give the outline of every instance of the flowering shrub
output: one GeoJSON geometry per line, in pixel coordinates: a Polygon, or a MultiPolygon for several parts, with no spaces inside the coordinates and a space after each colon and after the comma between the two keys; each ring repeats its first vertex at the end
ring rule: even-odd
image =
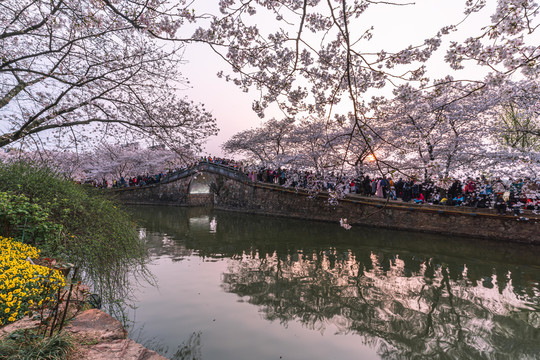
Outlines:
{"type": "Polygon", "coordinates": [[[22,162],[6,164],[0,163],[0,235],[31,244],[41,250],[41,257],[51,257],[64,263],[69,262],[79,269],[85,283],[91,284],[95,292],[102,294],[108,303],[120,303],[124,297],[122,293],[123,289],[127,290],[126,273],[131,272],[145,271],[144,266],[148,255],[130,215],[110,200],[110,194],[106,194],[93,188],[89,188],[64,179],[52,170],[42,166],[22,162]],[[7,196],[2,196],[1,192],[6,192],[7,196]]]}
{"type": "Polygon", "coordinates": [[[63,226],[51,220],[50,204],[42,204],[33,202],[29,197],[23,194],[19,194],[1,191],[0,194],[0,233],[8,237],[12,237],[37,246],[44,250],[43,246],[53,248],[58,246],[58,239],[63,226]]]}
{"type": "Polygon", "coordinates": [[[37,258],[39,254],[39,250],[29,245],[24,244],[10,238],[0,237],[0,326],[13,322],[21,318],[32,310],[40,307],[53,300],[53,296],[57,290],[65,285],[65,280],[59,271],[42,266],[33,264],[26,259],[31,258],[37,258]]]}

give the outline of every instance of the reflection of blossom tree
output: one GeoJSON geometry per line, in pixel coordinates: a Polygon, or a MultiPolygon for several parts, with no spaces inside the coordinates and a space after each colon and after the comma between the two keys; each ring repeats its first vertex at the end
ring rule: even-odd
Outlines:
{"type": "Polygon", "coordinates": [[[310,329],[324,332],[329,324],[335,326],[339,334],[360,334],[367,343],[376,345],[380,354],[388,358],[411,358],[416,356],[462,358],[484,358],[485,354],[507,354],[509,349],[524,356],[538,353],[540,348],[531,335],[536,326],[535,318],[526,318],[523,308],[535,298],[520,299],[508,283],[502,295],[495,289],[485,288],[481,282],[470,281],[467,272],[472,272],[464,266],[459,274],[459,269],[433,259],[419,259],[387,253],[371,254],[369,266],[366,257],[334,248],[261,256],[255,251],[233,261],[223,279],[225,290],[248,298],[249,302],[259,306],[266,319],[279,322],[285,326],[291,321],[298,321],[310,329]],[[408,262],[418,269],[412,272],[408,268],[408,262]]]}
{"type": "Polygon", "coordinates": [[[158,256],[167,255],[171,256],[172,254],[173,261],[181,260],[194,254],[194,249],[186,248],[184,244],[178,242],[174,239],[167,236],[157,233],[147,233],[145,237],[146,243],[150,248],[149,250],[149,254],[154,257],[158,256]]]}
{"type": "Polygon", "coordinates": [[[357,334],[359,341],[376,348],[382,358],[484,358],[500,354],[502,358],[534,358],[540,351],[534,334],[540,325],[540,289],[537,281],[540,273],[534,253],[521,246],[491,243],[489,252],[483,251],[484,242],[437,241],[433,236],[373,230],[365,233],[353,230],[335,239],[335,227],[320,225],[306,228],[306,223],[217,212],[211,216],[202,209],[168,209],[145,207],[139,210],[152,213],[152,229],[170,235],[146,239],[156,253],[181,258],[186,252],[212,258],[230,258],[228,271],[223,276],[223,288],[228,292],[235,293],[258,307],[265,318],[286,325],[292,320],[316,331],[334,331],[338,334],[357,334]],[[220,224],[216,233],[211,233],[209,223],[213,215],[220,224]],[[457,259],[472,259],[465,264],[457,259]],[[186,212],[187,216],[179,216],[179,212],[186,212]]]}

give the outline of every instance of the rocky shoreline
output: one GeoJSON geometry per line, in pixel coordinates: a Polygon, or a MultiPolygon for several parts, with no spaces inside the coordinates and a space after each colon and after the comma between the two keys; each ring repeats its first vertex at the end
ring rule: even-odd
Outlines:
{"type": "MultiPolygon", "coordinates": [[[[136,342],[127,338],[127,332],[119,321],[99,309],[91,309],[83,311],[78,314],[64,327],[63,331],[70,334],[73,337],[75,345],[75,350],[68,359],[74,360],[167,360],[166,358],[136,342]]],[[[26,318],[0,328],[0,339],[17,330],[35,328],[39,326],[39,320],[33,320],[26,318]]]]}

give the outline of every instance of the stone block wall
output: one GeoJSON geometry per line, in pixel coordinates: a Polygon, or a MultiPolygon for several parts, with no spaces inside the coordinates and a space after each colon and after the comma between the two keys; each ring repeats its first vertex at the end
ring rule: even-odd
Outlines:
{"type": "Polygon", "coordinates": [[[130,187],[111,190],[112,196],[119,201],[126,204],[158,204],[180,206],[188,205],[188,190],[190,178],[189,177],[162,184],[156,184],[140,187],[130,187]]]}
{"type": "Polygon", "coordinates": [[[120,201],[127,204],[157,204],[181,206],[213,206],[219,209],[314,220],[337,222],[346,218],[349,224],[394,229],[418,231],[515,242],[540,244],[540,216],[527,213],[528,221],[509,215],[498,215],[489,209],[476,209],[465,207],[453,207],[412,204],[375,198],[367,198],[354,195],[338,201],[337,205],[330,204],[327,193],[312,197],[304,191],[297,191],[269,184],[253,183],[248,180],[232,179],[224,175],[217,174],[212,179],[212,194],[188,194],[190,176],[169,182],[142,187],[117,189],[112,191],[115,197],[120,201]]]}
{"type": "Polygon", "coordinates": [[[515,242],[540,244],[540,220],[538,216],[532,216],[525,221],[511,215],[498,215],[489,209],[476,209],[464,207],[452,207],[410,204],[399,201],[386,201],[382,199],[352,196],[344,200],[339,200],[337,205],[330,205],[328,197],[321,194],[314,198],[293,190],[261,184],[253,184],[231,180],[225,180],[222,190],[215,200],[215,208],[314,220],[338,222],[346,217],[348,224],[437,233],[461,236],[492,239],[515,242]]]}

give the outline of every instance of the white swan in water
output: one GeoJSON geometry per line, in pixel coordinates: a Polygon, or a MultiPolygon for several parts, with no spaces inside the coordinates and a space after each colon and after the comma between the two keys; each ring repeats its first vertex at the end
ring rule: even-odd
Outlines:
{"type": "Polygon", "coordinates": [[[210,225],[210,232],[212,233],[216,233],[217,231],[217,221],[214,216],[214,218],[211,220],[210,225]]]}
{"type": "Polygon", "coordinates": [[[351,225],[348,224],[347,219],[348,218],[341,218],[340,221],[340,226],[347,230],[351,229],[351,225]]]}

